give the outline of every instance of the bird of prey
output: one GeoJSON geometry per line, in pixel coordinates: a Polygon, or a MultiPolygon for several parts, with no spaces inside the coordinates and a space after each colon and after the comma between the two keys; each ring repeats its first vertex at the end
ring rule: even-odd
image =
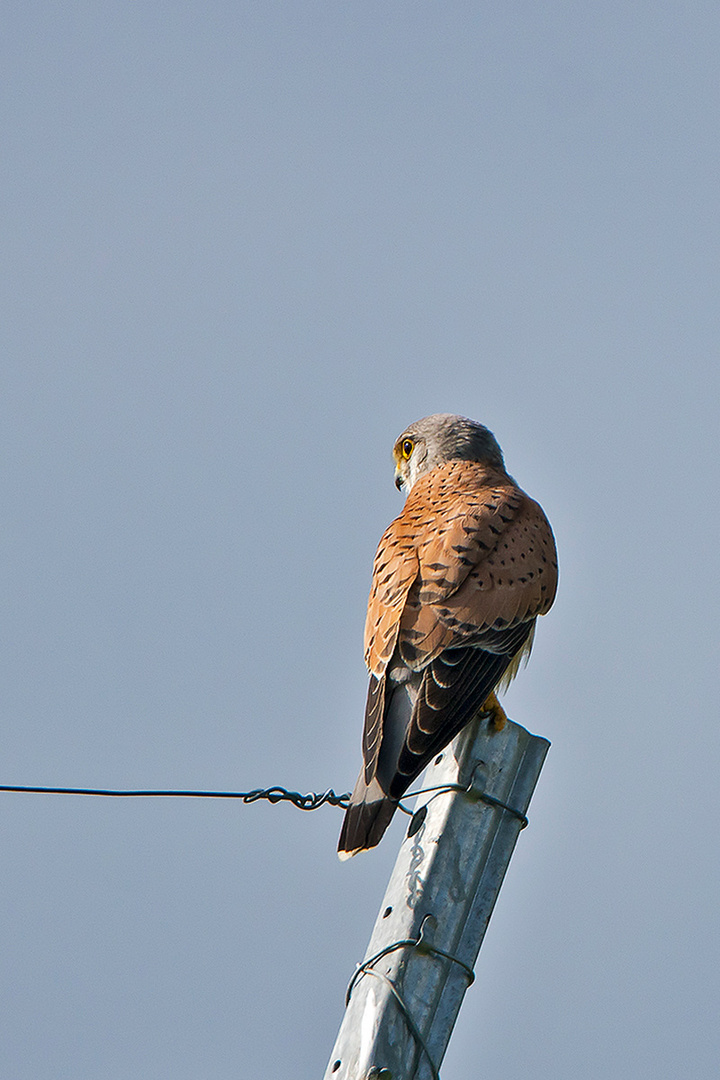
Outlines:
{"type": "Polygon", "coordinates": [[[481,424],[457,415],[435,414],[408,426],[394,445],[396,486],[408,494],[403,511],[384,532],[375,558],[365,631],[365,658],[370,674],[363,738],[363,765],[344,820],[337,851],[343,859],[378,844],[404,792],[432,759],[481,711],[489,714],[495,729],[501,729],[507,719],[493,692],[511,681],[531,648],[537,616],[546,613],[556,597],[557,563],[553,532],[541,507],[524,493],[506,471],[502,452],[492,433],[481,424]]]}

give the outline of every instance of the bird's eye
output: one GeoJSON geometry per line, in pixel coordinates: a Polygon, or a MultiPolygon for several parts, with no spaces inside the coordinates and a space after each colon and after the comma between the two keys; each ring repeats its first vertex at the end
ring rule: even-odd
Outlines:
{"type": "Polygon", "coordinates": [[[407,439],[403,441],[401,449],[402,455],[405,460],[409,459],[411,455],[414,448],[414,444],[412,440],[407,439]]]}

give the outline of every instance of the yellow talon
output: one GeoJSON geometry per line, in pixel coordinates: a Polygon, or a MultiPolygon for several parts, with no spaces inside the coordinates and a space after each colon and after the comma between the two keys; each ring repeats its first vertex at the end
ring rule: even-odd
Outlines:
{"type": "Polygon", "coordinates": [[[494,692],[491,692],[485,701],[482,707],[482,711],[488,714],[496,731],[501,731],[506,725],[508,718],[503,708],[499,702],[494,692]]]}

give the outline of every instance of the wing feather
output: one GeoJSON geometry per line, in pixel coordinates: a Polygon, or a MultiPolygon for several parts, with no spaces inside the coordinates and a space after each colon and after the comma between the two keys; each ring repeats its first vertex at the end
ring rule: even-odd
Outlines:
{"type": "Polygon", "coordinates": [[[444,703],[437,686],[429,693],[427,686],[434,681],[433,670],[437,661],[433,661],[423,676],[423,686],[405,737],[404,745],[398,759],[396,774],[391,785],[390,794],[399,798],[412,780],[420,774],[435,754],[449,743],[454,737],[477,713],[509,664],[511,658],[506,654],[488,652],[475,646],[462,650],[463,659],[460,665],[460,678],[447,690],[444,703]],[[434,707],[428,709],[428,700],[432,694],[434,707]]]}

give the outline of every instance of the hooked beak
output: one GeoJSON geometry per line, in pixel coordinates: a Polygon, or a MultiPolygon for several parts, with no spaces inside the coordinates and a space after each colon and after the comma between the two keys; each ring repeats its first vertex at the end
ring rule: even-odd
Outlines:
{"type": "Polygon", "coordinates": [[[395,474],[395,485],[398,491],[402,491],[405,483],[404,479],[397,468],[395,474]]]}

